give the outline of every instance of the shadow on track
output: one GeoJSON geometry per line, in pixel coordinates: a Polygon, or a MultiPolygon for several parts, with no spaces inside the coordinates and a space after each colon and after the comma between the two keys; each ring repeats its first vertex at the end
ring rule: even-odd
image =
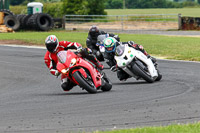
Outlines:
{"type": "Polygon", "coordinates": [[[123,82],[111,83],[114,85],[128,85],[141,84],[151,84],[146,82],[146,81],[142,81],[138,82],[123,82]]]}
{"type": "MultiPolygon", "coordinates": [[[[67,92],[64,91],[60,93],[47,93],[43,94],[45,93],[41,94],[37,94],[37,96],[71,96],[69,95],[74,96],[78,95],[76,96],[84,95],[95,95],[103,93],[106,93],[104,92],[103,92],[99,90],[96,94],[91,94],[85,91],[81,92],[69,92],[71,91],[67,92]]],[[[107,93],[109,92],[105,92],[107,93]]]]}

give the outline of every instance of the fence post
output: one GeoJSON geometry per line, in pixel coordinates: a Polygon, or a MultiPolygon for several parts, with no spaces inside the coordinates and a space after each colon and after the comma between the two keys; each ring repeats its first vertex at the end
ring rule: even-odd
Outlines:
{"type": "Polygon", "coordinates": [[[62,28],[65,29],[65,23],[66,23],[65,19],[65,15],[64,14],[62,21],[62,28]]]}
{"type": "Polygon", "coordinates": [[[178,30],[181,30],[182,28],[182,27],[181,14],[178,14],[178,30]]]}
{"type": "Polygon", "coordinates": [[[121,21],[122,31],[125,29],[123,28],[124,26],[123,27],[124,23],[124,18],[123,17],[125,16],[121,16],[121,21]]]}

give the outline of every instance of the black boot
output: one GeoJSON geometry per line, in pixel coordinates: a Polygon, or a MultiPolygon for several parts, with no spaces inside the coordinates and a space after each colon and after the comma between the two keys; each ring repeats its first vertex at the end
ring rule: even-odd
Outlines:
{"type": "Polygon", "coordinates": [[[62,89],[65,91],[69,91],[70,90],[75,86],[77,85],[69,80],[68,81],[61,84],[62,89]]]}
{"type": "Polygon", "coordinates": [[[129,75],[121,69],[120,68],[117,72],[117,76],[120,81],[126,81],[129,77],[129,75]]]}

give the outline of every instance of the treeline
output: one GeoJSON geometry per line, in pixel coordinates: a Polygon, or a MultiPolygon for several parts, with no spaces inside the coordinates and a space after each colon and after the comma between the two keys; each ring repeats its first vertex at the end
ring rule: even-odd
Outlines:
{"type": "MultiPolygon", "coordinates": [[[[176,0],[174,0],[178,2],[173,2],[168,0],[102,0],[96,1],[90,0],[81,0],[81,5],[82,4],[84,6],[89,3],[89,5],[95,5],[96,3],[97,2],[99,6],[101,2],[101,4],[100,8],[111,9],[121,9],[125,7],[125,8],[132,9],[151,8],[177,8],[197,6],[200,4],[200,0],[198,0],[198,3],[194,2],[194,0],[188,0],[184,2],[179,2],[176,0]],[[124,4],[123,2],[125,2],[125,6],[124,4]],[[85,2],[82,2],[83,1],[85,2]]],[[[65,2],[66,0],[16,0],[10,0],[10,4],[13,5],[27,5],[27,3],[32,2],[53,3],[51,2],[65,2]]],[[[71,3],[74,3],[75,6],[79,4],[81,9],[82,7],[79,2],[80,0],[68,0],[67,1],[71,3]]],[[[87,11],[91,9],[86,9],[87,11]]]]}
{"type": "MultiPolygon", "coordinates": [[[[26,14],[27,12],[27,3],[32,2],[42,2],[44,5],[43,9],[44,13],[47,13],[54,17],[61,17],[66,14],[87,15],[104,15],[108,14],[103,10],[106,9],[122,9],[124,6],[123,4],[124,0],[10,0],[10,4],[14,6],[10,7],[12,11],[16,14],[26,14]],[[16,5],[20,5],[21,6],[16,6],[16,5]]],[[[175,8],[190,7],[199,6],[199,4],[195,2],[192,2],[195,0],[189,0],[185,2],[173,2],[166,0],[125,0],[125,4],[125,8],[131,9],[150,8],[175,8]]],[[[200,4],[200,0],[198,1],[200,4]]]]}
{"type": "MultiPolygon", "coordinates": [[[[188,0],[184,2],[174,2],[166,0],[125,0],[125,8],[131,9],[135,9],[150,8],[176,8],[189,7],[198,6],[200,4],[200,0],[198,0],[198,3],[194,2],[194,0],[188,0]]],[[[120,9],[124,8],[124,5],[123,4],[124,0],[107,0],[105,3],[105,8],[108,9],[120,9]]]]}
{"type": "MultiPolygon", "coordinates": [[[[55,2],[51,2],[54,0],[37,0],[38,2],[42,2],[44,6],[43,7],[43,12],[46,13],[47,13],[54,17],[61,17],[66,14],[71,15],[104,15],[108,14],[104,11],[104,0],[61,0],[61,2],[55,2]]],[[[15,13],[16,14],[26,14],[27,12],[26,8],[27,9],[26,5],[28,2],[32,2],[33,0],[18,0],[18,2],[21,1],[21,2],[20,6],[12,6],[10,7],[11,11],[15,13]]],[[[34,2],[37,1],[35,0],[34,0],[34,2]]],[[[17,0],[13,0],[15,1],[17,0]]],[[[12,0],[11,1],[12,3],[12,0]]]]}

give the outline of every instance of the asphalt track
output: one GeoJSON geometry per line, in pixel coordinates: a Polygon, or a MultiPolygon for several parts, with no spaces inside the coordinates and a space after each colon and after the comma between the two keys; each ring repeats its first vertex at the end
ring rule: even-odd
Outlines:
{"type": "Polygon", "coordinates": [[[89,94],[78,87],[73,88],[70,92],[63,92],[60,86],[60,80],[51,75],[45,65],[43,59],[45,53],[45,49],[27,48],[23,48],[0,46],[0,128],[0,132],[23,133],[53,133],[57,132],[65,133],[71,131],[75,132],[84,131],[109,130],[115,129],[130,128],[148,126],[157,126],[178,123],[196,122],[200,120],[200,63],[194,62],[186,62],[162,60],[158,60],[160,70],[163,74],[163,78],[160,82],[156,82],[152,84],[147,83],[143,81],[137,81],[132,78],[125,82],[121,82],[117,79],[116,74],[111,72],[106,68],[105,71],[113,83],[113,89],[109,92],[99,92],[96,94],[89,94]]]}

